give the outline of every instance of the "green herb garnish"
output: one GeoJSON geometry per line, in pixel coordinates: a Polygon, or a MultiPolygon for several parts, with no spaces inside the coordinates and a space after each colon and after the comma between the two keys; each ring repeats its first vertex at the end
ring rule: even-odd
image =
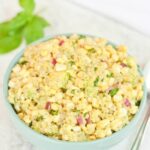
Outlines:
{"type": "Polygon", "coordinates": [[[57,136],[58,134],[59,133],[55,133],[51,132],[53,133],[48,133],[48,136],[57,136]]]}
{"type": "Polygon", "coordinates": [[[102,78],[101,81],[102,83],[104,80],[104,78],[102,78]]]}
{"type": "Polygon", "coordinates": [[[67,89],[62,87],[61,90],[64,94],[67,90],[67,89]]]}
{"type": "Polygon", "coordinates": [[[98,68],[96,67],[94,67],[94,71],[97,71],[98,68]]]}
{"type": "Polygon", "coordinates": [[[107,74],[107,78],[109,78],[113,77],[113,73],[109,73],[111,74],[107,74]]]}
{"type": "Polygon", "coordinates": [[[68,80],[71,80],[72,77],[70,73],[66,74],[68,75],[68,80]]]}
{"type": "Polygon", "coordinates": [[[38,116],[36,119],[36,121],[42,121],[44,119],[43,116],[38,116]]]}
{"type": "Polygon", "coordinates": [[[29,127],[33,126],[32,125],[32,120],[29,124],[29,127]]]}
{"type": "Polygon", "coordinates": [[[114,88],[116,89],[112,89],[109,93],[111,96],[112,97],[117,94],[117,93],[119,90],[119,88],[114,88]]]}
{"type": "Polygon", "coordinates": [[[107,41],[106,46],[111,46],[115,49],[116,49],[116,45],[112,44],[114,43],[108,42],[107,41]]]}
{"type": "Polygon", "coordinates": [[[95,88],[97,86],[99,81],[99,77],[96,77],[96,78],[93,83],[94,83],[95,88]]]}
{"type": "Polygon", "coordinates": [[[76,109],[74,109],[71,111],[75,112],[79,114],[81,111],[76,109]]]}
{"type": "Polygon", "coordinates": [[[87,49],[88,51],[88,52],[92,53],[96,52],[95,48],[91,48],[87,49]]]}
{"type": "Polygon", "coordinates": [[[25,60],[23,60],[18,63],[21,65],[23,65],[29,62],[25,60]]]}
{"type": "Polygon", "coordinates": [[[87,112],[86,111],[83,115],[85,118],[88,113],[89,112],[87,112]]]}
{"type": "Polygon", "coordinates": [[[140,106],[141,101],[137,101],[135,104],[136,106],[140,106]]]}
{"type": "Polygon", "coordinates": [[[75,89],[72,89],[71,92],[73,94],[75,94],[75,89]]]}
{"type": "Polygon", "coordinates": [[[50,110],[50,114],[53,115],[58,115],[58,111],[54,110],[50,110]]]}
{"type": "Polygon", "coordinates": [[[25,39],[27,44],[28,44],[44,36],[44,28],[48,26],[49,25],[47,21],[43,18],[35,14],[34,15],[35,4],[34,0],[19,0],[19,3],[23,10],[16,15],[15,17],[8,21],[1,23],[0,24],[0,54],[6,53],[11,51],[19,46],[20,46],[21,43],[23,39],[25,39]]]}
{"type": "Polygon", "coordinates": [[[75,63],[75,61],[69,61],[69,63],[72,67],[75,63]]]}
{"type": "Polygon", "coordinates": [[[79,35],[79,39],[83,39],[87,37],[84,35],[79,35]]]}

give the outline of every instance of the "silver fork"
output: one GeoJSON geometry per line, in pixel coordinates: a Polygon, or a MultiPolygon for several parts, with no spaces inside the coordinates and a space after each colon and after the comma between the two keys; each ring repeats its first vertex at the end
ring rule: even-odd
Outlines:
{"type": "Polygon", "coordinates": [[[144,132],[149,119],[150,113],[150,94],[148,94],[148,102],[147,103],[148,107],[146,111],[147,111],[144,118],[143,123],[142,123],[140,128],[139,129],[135,139],[132,145],[131,150],[139,150],[141,143],[141,142],[143,138],[144,132]]]}
{"type": "Polygon", "coordinates": [[[141,142],[143,138],[144,132],[148,122],[150,115],[150,62],[148,63],[147,64],[144,70],[144,74],[146,82],[146,84],[148,91],[148,95],[147,99],[148,97],[147,106],[146,113],[144,117],[144,119],[138,131],[135,139],[130,150],[139,150],[140,148],[141,142]]]}

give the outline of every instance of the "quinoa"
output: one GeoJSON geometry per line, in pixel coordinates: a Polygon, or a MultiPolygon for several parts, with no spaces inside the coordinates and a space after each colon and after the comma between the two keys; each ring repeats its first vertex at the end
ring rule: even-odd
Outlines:
{"type": "Polygon", "coordinates": [[[143,78],[139,72],[135,59],[127,54],[127,48],[124,46],[112,46],[106,39],[76,35],[72,35],[70,36],[58,36],[44,42],[27,47],[23,55],[13,69],[10,75],[8,97],[9,102],[13,105],[18,116],[30,127],[34,130],[49,137],[67,141],[89,141],[107,137],[120,130],[130,122],[139,109],[140,102],[143,96],[143,78]]]}

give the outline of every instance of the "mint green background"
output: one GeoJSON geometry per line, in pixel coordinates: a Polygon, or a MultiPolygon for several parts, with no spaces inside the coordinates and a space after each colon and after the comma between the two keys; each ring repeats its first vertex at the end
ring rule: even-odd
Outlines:
{"type": "MultiPolygon", "coordinates": [[[[107,149],[112,146],[116,144],[125,138],[137,128],[138,124],[139,121],[144,111],[146,103],[147,97],[147,93],[145,85],[144,86],[144,95],[141,102],[140,108],[138,112],[129,124],[119,131],[113,134],[112,136],[97,140],[88,142],[68,142],[64,141],[56,140],[52,138],[49,138],[43,135],[36,132],[30,128],[22,121],[19,118],[12,107],[7,98],[8,94],[8,84],[9,76],[14,65],[18,62],[19,58],[23,55],[24,49],[19,53],[15,57],[11,62],[6,71],[4,78],[3,87],[4,101],[6,105],[8,111],[11,118],[19,132],[31,143],[37,147],[42,150],[89,150],[99,150],[100,148],[105,149],[107,149]]],[[[48,37],[46,37],[32,44],[33,45],[49,39],[53,37],[50,36],[48,37]]],[[[71,35],[69,34],[63,34],[66,35],[71,35]]]]}

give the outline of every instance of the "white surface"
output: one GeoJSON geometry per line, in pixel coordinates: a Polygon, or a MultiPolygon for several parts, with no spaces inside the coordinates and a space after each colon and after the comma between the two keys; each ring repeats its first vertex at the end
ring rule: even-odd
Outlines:
{"type": "Polygon", "coordinates": [[[144,73],[146,81],[147,90],[150,91],[150,61],[148,62],[147,63],[144,69],[144,73]]]}
{"type": "Polygon", "coordinates": [[[134,28],[146,34],[150,35],[150,1],[148,0],[70,0],[76,2],[82,5],[90,8],[97,11],[102,13],[107,16],[109,16],[134,28]]]}
{"type": "MultiPolygon", "coordinates": [[[[138,62],[142,65],[148,61],[150,57],[149,48],[150,50],[150,39],[144,36],[117,23],[112,20],[109,20],[92,12],[83,9],[79,7],[75,6],[67,1],[51,0],[52,1],[46,0],[37,0],[37,10],[42,10],[41,14],[50,21],[52,22],[52,27],[48,28],[46,34],[49,35],[60,33],[74,32],[79,33],[84,33],[96,35],[107,38],[116,43],[122,43],[126,44],[129,48],[129,52],[137,58],[138,62]]],[[[5,71],[10,61],[14,56],[20,49],[8,54],[0,56],[0,150],[31,150],[35,149],[27,142],[23,138],[16,130],[10,120],[9,115],[2,101],[2,79],[5,71]]],[[[0,20],[5,19],[11,17],[18,9],[17,0],[10,0],[8,1],[4,0],[0,0],[0,20]]],[[[128,150],[134,138],[134,132],[130,137],[126,137],[126,139],[114,147],[109,150],[128,150]]],[[[147,139],[145,139],[141,147],[141,150],[148,150],[150,146],[147,139]]],[[[150,134],[146,135],[146,136],[150,137],[150,134]]],[[[148,132],[150,132],[150,129],[148,128],[148,132]]]]}

